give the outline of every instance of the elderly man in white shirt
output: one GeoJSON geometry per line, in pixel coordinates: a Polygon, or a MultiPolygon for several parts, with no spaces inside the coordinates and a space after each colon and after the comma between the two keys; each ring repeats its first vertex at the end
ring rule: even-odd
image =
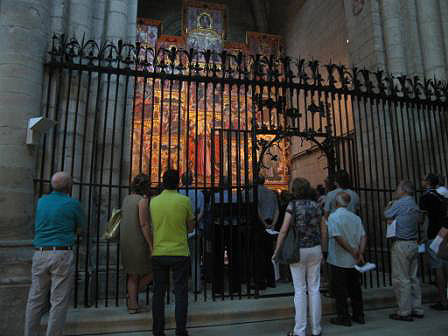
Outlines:
{"type": "Polygon", "coordinates": [[[361,218],[346,208],[350,203],[350,195],[346,192],[341,192],[336,195],[336,210],[330,215],[328,220],[329,238],[329,245],[327,262],[331,265],[332,275],[332,285],[336,300],[337,317],[331,319],[330,322],[337,325],[351,326],[353,321],[361,324],[365,324],[362,293],[360,278],[360,273],[353,267],[357,264],[365,263],[363,255],[365,248],[367,239],[361,218]],[[349,314],[348,307],[347,298],[351,299],[352,315],[349,314]]]}
{"type": "MultiPolygon", "coordinates": [[[[359,212],[360,204],[360,200],[358,194],[352,190],[352,185],[350,176],[346,170],[340,170],[335,173],[334,178],[334,184],[337,188],[328,192],[325,197],[324,208],[324,218],[326,222],[330,214],[336,210],[336,195],[341,192],[347,192],[350,196],[350,201],[346,208],[348,210],[356,214],[360,213],[359,212]]],[[[328,235],[327,233],[328,227],[324,226],[325,230],[322,237],[322,246],[324,258],[328,253],[328,241],[327,239],[328,235]]],[[[325,270],[324,276],[327,282],[331,284],[332,282],[331,271],[331,267],[327,267],[323,269],[325,270]]],[[[330,297],[334,297],[334,293],[332,292],[332,288],[329,288],[328,295],[330,297]]],[[[329,179],[329,184],[332,181],[329,179]]]]}

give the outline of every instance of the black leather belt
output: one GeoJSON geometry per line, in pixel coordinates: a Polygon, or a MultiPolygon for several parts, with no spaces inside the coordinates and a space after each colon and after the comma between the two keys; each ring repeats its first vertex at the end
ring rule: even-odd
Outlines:
{"type": "Polygon", "coordinates": [[[416,241],[418,240],[413,238],[411,239],[407,239],[397,238],[393,238],[394,241],[416,241]]]}
{"type": "Polygon", "coordinates": [[[70,246],[52,246],[50,247],[38,247],[34,249],[37,251],[55,251],[68,250],[72,250],[72,247],[70,246]]]}

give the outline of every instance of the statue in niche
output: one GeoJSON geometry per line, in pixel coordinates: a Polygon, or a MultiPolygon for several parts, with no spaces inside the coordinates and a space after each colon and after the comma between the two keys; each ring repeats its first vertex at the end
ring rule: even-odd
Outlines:
{"type": "Polygon", "coordinates": [[[211,15],[205,12],[203,12],[198,16],[197,25],[198,29],[202,29],[211,30],[212,28],[212,19],[211,15]]]}

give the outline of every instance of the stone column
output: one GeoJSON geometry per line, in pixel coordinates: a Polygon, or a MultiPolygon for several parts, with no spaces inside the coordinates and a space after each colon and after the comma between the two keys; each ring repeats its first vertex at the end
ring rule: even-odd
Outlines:
{"type": "MultiPolygon", "coordinates": [[[[111,90],[108,103],[104,101],[103,105],[108,107],[109,111],[106,123],[106,143],[102,144],[106,150],[105,161],[109,162],[113,152],[114,159],[113,178],[116,183],[127,183],[127,175],[126,173],[129,169],[129,147],[130,118],[132,107],[132,98],[134,78],[130,77],[128,82],[127,91],[125,86],[126,82],[125,76],[111,76],[110,84],[111,90]],[[120,181],[118,176],[120,161],[119,163],[120,151],[123,146],[125,155],[123,163],[125,175],[124,180],[120,181]],[[115,131],[113,135],[113,110],[115,105],[117,105],[115,131]],[[125,118],[125,139],[120,139],[121,131],[121,126],[125,118]],[[114,148],[111,149],[112,141],[114,137],[114,148]]],[[[137,12],[138,0],[109,0],[107,8],[106,23],[105,40],[116,42],[121,39],[127,42],[135,43],[136,31],[137,12]]],[[[108,164],[103,171],[104,176],[108,178],[110,174],[110,167],[108,164]]],[[[106,98],[105,92],[103,92],[103,100],[106,98]]],[[[124,67],[123,63],[120,67],[124,67]]]]}
{"type": "MultiPolygon", "coordinates": [[[[122,75],[118,77],[114,75],[110,77],[110,90],[107,101],[106,89],[107,81],[106,83],[107,76],[103,75],[102,80],[104,84],[101,98],[103,107],[108,109],[107,114],[102,112],[100,121],[102,129],[101,134],[103,131],[103,126],[105,121],[105,143],[103,143],[102,135],[98,142],[99,146],[99,150],[105,150],[104,159],[106,163],[102,172],[98,176],[102,175],[107,181],[112,173],[114,184],[121,183],[127,183],[127,176],[124,181],[119,181],[120,152],[123,145],[125,154],[123,166],[128,167],[129,155],[127,154],[129,151],[128,137],[130,124],[130,109],[132,109],[132,100],[130,100],[133,89],[132,84],[135,80],[130,77],[127,89],[127,96],[125,85],[125,76],[122,75]],[[125,118],[125,139],[121,140],[121,126],[123,123],[123,118],[125,118]],[[114,161],[111,166],[111,162],[112,156],[114,161]],[[112,148],[112,142],[115,146],[112,148]],[[115,126],[114,123],[114,115],[115,117],[115,126]],[[106,122],[103,118],[107,118],[106,122]]],[[[134,43],[136,32],[137,0],[108,0],[106,8],[105,35],[105,40],[114,42],[116,44],[119,40],[134,43]]],[[[122,69],[125,65],[121,64],[122,69]]]]}
{"type": "MultiPolygon", "coordinates": [[[[89,0],[2,0],[0,7],[0,38],[2,45],[0,52],[0,246],[0,271],[2,275],[0,282],[0,311],[4,312],[0,319],[0,335],[21,335],[30,276],[35,198],[33,179],[36,175],[38,149],[25,145],[27,122],[29,118],[42,115],[44,110],[42,103],[42,92],[46,92],[44,85],[44,63],[51,32],[64,33],[69,37],[75,36],[81,40],[83,36],[101,41],[105,38],[112,40],[125,39],[134,39],[137,0],[100,0],[96,2],[89,0]]],[[[78,71],[73,71],[70,98],[68,98],[68,86],[67,73],[60,82],[61,94],[59,112],[60,120],[57,131],[56,169],[60,168],[62,160],[65,160],[65,169],[69,168],[71,162],[75,160],[75,174],[79,170],[76,166],[80,155],[79,146],[75,156],[69,149],[73,139],[87,137],[87,148],[91,143],[92,133],[82,129],[81,123],[85,113],[93,115],[91,106],[87,108],[85,95],[87,90],[84,72],[81,84],[81,90],[78,113],[75,108],[78,77],[78,71]],[[68,133],[65,158],[61,157],[61,139],[66,115],[68,133]],[[73,134],[74,116],[78,114],[78,127],[77,134],[73,134]]],[[[116,128],[117,132],[121,130],[120,126],[125,100],[122,79],[120,83],[118,116],[116,128]]],[[[49,108],[51,116],[55,107],[53,103],[49,108]]],[[[95,78],[92,78],[92,91],[95,87],[95,78]]],[[[110,150],[110,145],[108,141],[104,146],[110,150]]],[[[111,129],[108,120],[107,133],[111,129]]],[[[116,141],[117,148],[123,144],[116,141]]],[[[88,206],[85,197],[83,203],[88,206]]]]}
{"type": "MultiPolygon", "coordinates": [[[[403,13],[407,8],[401,8],[401,0],[382,0],[381,7],[381,11],[383,26],[387,71],[395,76],[407,73],[408,69],[405,44],[404,21],[403,13]]],[[[394,187],[402,177],[400,173],[400,166],[402,163],[393,159],[397,153],[397,149],[399,145],[396,135],[397,133],[396,124],[401,125],[408,121],[404,119],[402,120],[400,114],[395,111],[394,107],[386,113],[386,118],[384,121],[384,131],[387,135],[389,140],[387,144],[391,156],[389,159],[391,163],[392,175],[394,175],[389,177],[390,181],[390,185],[394,187]]]]}
{"type": "Polygon", "coordinates": [[[374,40],[373,45],[375,57],[375,65],[368,64],[372,70],[381,69],[386,69],[386,60],[384,38],[384,33],[382,23],[381,11],[380,4],[376,1],[371,1],[371,6],[370,6],[372,21],[372,30],[373,40],[374,40]]]}
{"type": "Polygon", "coordinates": [[[0,335],[22,335],[25,302],[27,295],[31,249],[23,249],[29,244],[32,237],[33,209],[33,180],[35,168],[34,149],[25,145],[27,122],[29,118],[42,115],[41,100],[43,80],[43,62],[49,40],[48,31],[48,18],[50,14],[50,0],[3,0],[1,4],[0,19],[0,38],[2,45],[0,52],[0,213],[0,262],[2,276],[0,280],[0,308],[2,312],[0,320],[0,335]]]}
{"type": "Polygon", "coordinates": [[[439,1],[440,9],[440,14],[443,32],[443,40],[446,42],[444,43],[445,49],[445,63],[448,68],[448,1],[442,0],[439,1]]]}
{"type": "MultiPolygon", "coordinates": [[[[442,23],[439,2],[438,0],[428,0],[426,1],[416,1],[419,27],[419,34],[422,50],[424,73],[426,78],[431,79],[435,77],[439,80],[446,80],[447,76],[447,70],[446,65],[442,23]]],[[[428,149],[427,160],[424,171],[432,171],[440,169],[436,163],[444,153],[440,153],[435,145],[437,141],[435,133],[442,123],[437,114],[426,113],[427,117],[423,117],[422,126],[425,131],[426,136],[424,140],[428,149]],[[426,130],[423,126],[426,118],[426,130]]]]}
{"type": "MultiPolygon", "coordinates": [[[[80,149],[83,137],[88,135],[87,130],[83,129],[83,122],[86,112],[90,119],[89,109],[86,109],[87,77],[87,72],[70,71],[66,70],[61,75],[58,70],[53,73],[53,80],[52,84],[55,89],[55,96],[50,102],[49,107],[49,113],[54,119],[58,121],[56,128],[57,135],[54,144],[50,138],[50,146],[57,146],[54,170],[64,170],[72,174],[75,179],[79,181],[79,168],[82,154],[80,149]],[[59,89],[59,98],[55,97],[59,89]],[[73,144],[76,143],[75,150],[73,152],[73,144]],[[60,103],[56,107],[56,102],[60,103]],[[65,153],[63,158],[61,153],[65,153]],[[76,128],[76,134],[73,133],[76,128]],[[80,94],[78,98],[78,90],[80,94]]],[[[66,34],[67,38],[76,38],[80,41],[94,38],[93,29],[92,30],[95,3],[89,0],[55,0],[53,4],[53,13],[58,13],[53,19],[53,32],[66,34]]],[[[79,197],[79,189],[76,185],[73,192],[74,197],[79,197]]],[[[48,171],[50,167],[46,167],[48,171]]]]}
{"type": "Polygon", "coordinates": [[[383,0],[381,5],[384,30],[384,37],[387,57],[386,61],[389,72],[405,74],[407,69],[406,62],[404,42],[402,32],[402,25],[400,5],[400,0],[383,0]]]}
{"type": "Polygon", "coordinates": [[[67,27],[67,24],[65,19],[67,14],[68,8],[69,8],[68,3],[69,0],[53,0],[53,4],[51,10],[51,16],[52,22],[51,26],[52,30],[51,33],[56,33],[60,34],[65,32],[67,27]]]}
{"type": "MultiPolygon", "coordinates": [[[[128,18],[127,37],[128,41],[134,44],[136,40],[137,18],[137,12],[138,0],[128,0],[129,4],[128,9],[128,18]]],[[[131,116],[133,104],[134,81],[132,78],[129,82],[128,91],[128,96],[123,98],[126,100],[127,111],[126,115],[129,117],[123,116],[123,118],[127,118],[127,121],[125,123],[125,134],[130,134],[132,125],[131,124],[131,118],[128,116],[131,116]]],[[[123,144],[125,153],[130,153],[131,150],[130,145],[130,136],[127,136],[124,140],[123,144]]],[[[131,163],[130,160],[130,156],[126,154],[125,158],[124,167],[125,172],[129,171],[131,163]]],[[[122,177],[122,183],[127,183],[126,179],[127,179],[126,175],[122,177]]]]}
{"type": "Polygon", "coordinates": [[[107,11],[107,22],[106,27],[107,29],[106,34],[107,40],[113,40],[126,39],[128,31],[128,5],[132,4],[133,0],[109,0],[109,3],[107,11]]]}
{"type": "Polygon", "coordinates": [[[92,38],[92,29],[93,15],[94,1],[88,0],[70,0],[68,16],[66,18],[69,22],[68,31],[69,37],[75,36],[79,39],[83,38],[83,34],[86,34],[86,38],[92,38]]]}
{"type": "MultiPolygon", "coordinates": [[[[129,167],[129,128],[131,124],[132,96],[133,90],[132,85],[134,78],[130,77],[126,88],[126,75],[103,75],[93,74],[93,88],[100,86],[98,110],[98,125],[96,134],[90,136],[91,140],[96,136],[97,161],[94,182],[98,184],[127,184],[129,167]],[[120,181],[120,165],[123,165],[123,173],[120,181]],[[125,125],[124,138],[122,139],[122,125],[125,125]],[[124,153],[124,158],[120,158],[122,149],[124,153]]],[[[104,7],[98,4],[99,10],[105,10],[104,14],[98,12],[97,17],[104,17],[103,25],[104,29],[102,36],[103,40],[117,44],[118,40],[134,42],[136,30],[137,0],[107,0],[104,7]]],[[[90,234],[94,243],[91,247],[92,258],[98,250],[99,265],[106,265],[106,249],[109,248],[109,264],[115,264],[118,253],[114,244],[107,246],[106,241],[100,240],[96,245],[96,236],[97,228],[102,232],[109,216],[109,199],[113,208],[120,207],[119,192],[123,196],[127,194],[127,190],[121,190],[114,188],[96,187],[94,191],[94,202],[88,205],[92,208],[91,227],[90,234]]],[[[98,271],[99,283],[104,283],[106,279],[106,272],[98,271]]],[[[114,281],[116,274],[114,270],[109,270],[110,284],[114,281]]],[[[104,295],[104,288],[94,288],[92,292],[98,291],[100,297],[104,295]]],[[[124,69],[125,65],[121,63],[119,67],[124,69]]],[[[117,67],[116,62],[112,66],[117,67]]],[[[95,109],[91,108],[92,114],[95,109]]]]}
{"type": "Polygon", "coordinates": [[[137,22],[137,20],[138,0],[128,0],[128,27],[127,38],[130,42],[135,43],[136,36],[137,22]]]}
{"type": "Polygon", "coordinates": [[[106,12],[106,0],[97,0],[93,6],[94,6],[93,20],[93,38],[97,41],[101,41],[103,40],[105,31],[104,24],[106,12]]]}
{"type": "Polygon", "coordinates": [[[423,68],[422,53],[421,44],[419,38],[418,24],[416,3],[413,1],[404,1],[403,6],[403,20],[405,20],[406,40],[407,48],[407,63],[408,65],[407,74],[411,76],[416,76],[423,77],[423,68]]]}
{"type": "Polygon", "coordinates": [[[420,37],[422,48],[423,59],[425,74],[427,78],[431,78],[435,76],[438,80],[443,80],[447,78],[447,72],[444,54],[444,45],[440,11],[438,0],[428,0],[424,1],[416,1],[418,17],[420,37]]]}

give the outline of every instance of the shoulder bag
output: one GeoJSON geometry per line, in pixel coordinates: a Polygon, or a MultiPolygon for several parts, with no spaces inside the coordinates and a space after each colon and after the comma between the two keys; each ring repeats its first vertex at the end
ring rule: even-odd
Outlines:
{"type": "Polygon", "coordinates": [[[289,226],[287,234],[278,250],[276,261],[283,264],[291,264],[296,263],[300,261],[300,238],[298,230],[296,228],[296,204],[293,200],[293,217],[292,221],[289,226]]]}

